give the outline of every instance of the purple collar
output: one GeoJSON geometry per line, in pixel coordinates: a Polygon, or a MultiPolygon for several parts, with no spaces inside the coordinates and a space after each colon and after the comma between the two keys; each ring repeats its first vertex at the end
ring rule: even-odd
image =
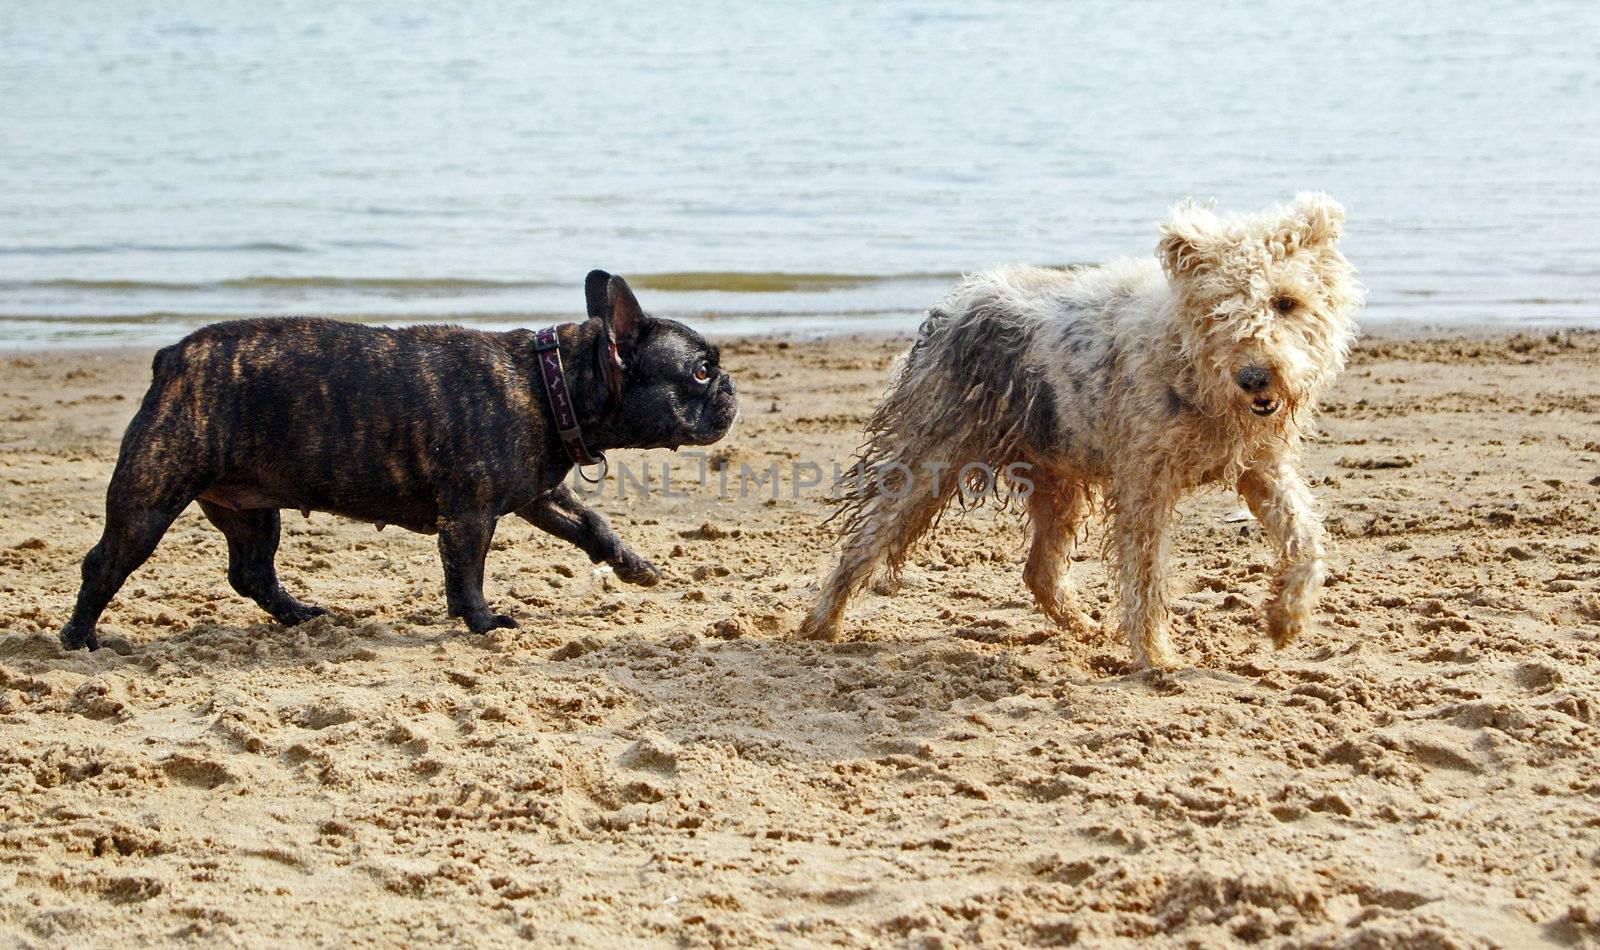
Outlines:
{"type": "Polygon", "coordinates": [[[567,453],[580,470],[585,466],[602,466],[601,480],[604,476],[605,459],[603,453],[590,453],[586,448],[566,381],[558,344],[557,327],[553,326],[537,330],[534,348],[537,354],[545,391],[555,419],[559,436],[567,453]]]}

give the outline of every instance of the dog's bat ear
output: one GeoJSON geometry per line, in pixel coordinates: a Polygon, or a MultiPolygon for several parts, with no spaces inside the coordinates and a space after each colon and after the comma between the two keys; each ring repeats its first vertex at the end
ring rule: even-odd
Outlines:
{"type": "Polygon", "coordinates": [[[587,314],[590,319],[603,319],[609,311],[608,285],[612,275],[603,270],[595,269],[587,275],[585,283],[587,314]]]}
{"type": "Polygon", "coordinates": [[[638,340],[639,332],[647,318],[628,284],[621,276],[611,275],[608,280],[608,308],[605,319],[616,345],[624,356],[628,355],[638,340]]]}
{"type": "MultiPolygon", "coordinates": [[[[605,275],[606,304],[601,314],[606,331],[606,351],[601,359],[605,376],[614,400],[620,401],[627,362],[639,340],[640,332],[647,318],[631,289],[622,277],[615,275],[605,275]]],[[[591,285],[597,275],[605,272],[597,271],[590,274],[591,285]]]]}
{"type": "Polygon", "coordinates": [[[1174,208],[1170,216],[1160,227],[1162,236],[1157,246],[1157,255],[1169,279],[1175,281],[1192,278],[1214,259],[1211,251],[1219,224],[1215,214],[1189,200],[1174,208]]]}

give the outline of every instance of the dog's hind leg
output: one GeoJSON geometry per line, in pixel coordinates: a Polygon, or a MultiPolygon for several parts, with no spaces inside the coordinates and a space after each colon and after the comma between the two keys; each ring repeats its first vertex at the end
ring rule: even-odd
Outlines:
{"type": "Polygon", "coordinates": [[[1080,635],[1092,633],[1097,625],[1083,612],[1076,594],[1068,580],[1072,554],[1076,548],[1079,525],[1089,506],[1088,491],[1082,482],[1035,475],[1033,489],[1027,500],[1028,512],[1032,525],[1032,541],[1024,572],[1024,581],[1044,613],[1055,623],[1080,635]]]}
{"type": "Polygon", "coordinates": [[[599,513],[585,506],[569,486],[564,484],[514,513],[542,530],[581,549],[596,563],[604,561],[612,567],[619,579],[634,584],[651,587],[660,580],[660,573],[649,561],[633,551],[599,513]]]}
{"type": "Polygon", "coordinates": [[[199,505],[206,518],[226,536],[229,554],[228,575],[231,586],[239,593],[253,600],[280,624],[292,626],[328,612],[323,608],[302,603],[284,590],[276,574],[274,563],[280,536],[280,515],[276,509],[233,510],[201,498],[199,505]]]}
{"type": "Polygon", "coordinates": [[[138,463],[149,461],[123,452],[107,491],[106,520],[101,539],[87,554],[81,566],[82,583],[72,615],[58,636],[67,649],[97,649],[100,644],[94,629],[101,614],[128,577],[150,557],[162,536],[197,493],[187,479],[171,478],[138,463]]]}
{"type": "Polygon", "coordinates": [[[856,512],[847,523],[839,561],[822,586],[818,599],[800,629],[802,639],[836,640],[846,602],[880,570],[886,573],[888,587],[894,587],[900,569],[913,544],[927,529],[956,492],[954,467],[947,464],[901,464],[897,458],[892,464],[871,468],[861,476],[864,498],[853,506],[856,512]]]}
{"type": "Polygon", "coordinates": [[[125,433],[106,495],[106,521],[100,541],[87,553],[81,567],[82,582],[73,613],[58,635],[67,649],[98,648],[95,626],[102,612],[130,574],[147,560],[172,522],[212,479],[223,444],[207,426],[215,410],[203,402],[200,388],[176,346],[159,351],[152,365],[152,382],[125,433]]]}
{"type": "Polygon", "coordinates": [[[1269,633],[1276,647],[1283,647],[1310,626],[1325,572],[1325,547],[1323,526],[1314,508],[1309,489],[1299,472],[1288,461],[1278,461],[1247,471],[1238,483],[1238,491],[1261,523],[1279,555],[1280,564],[1266,609],[1269,633]]]}

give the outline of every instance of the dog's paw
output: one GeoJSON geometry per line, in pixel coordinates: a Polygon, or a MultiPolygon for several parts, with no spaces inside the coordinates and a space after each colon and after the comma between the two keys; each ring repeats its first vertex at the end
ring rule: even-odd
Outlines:
{"type": "Polygon", "coordinates": [[[296,601],[274,612],[274,619],[280,624],[286,627],[293,627],[329,613],[326,608],[302,603],[296,601]]]}
{"type": "Polygon", "coordinates": [[[1174,671],[1183,665],[1174,654],[1161,654],[1147,657],[1143,665],[1144,669],[1157,673],[1164,673],[1174,671]]]}
{"type": "Polygon", "coordinates": [[[479,634],[502,628],[511,629],[517,629],[520,625],[508,615],[484,612],[467,616],[462,619],[472,633],[479,634]]]}
{"type": "Polygon", "coordinates": [[[629,552],[624,556],[610,563],[617,578],[626,583],[642,586],[655,586],[661,579],[661,573],[652,563],[642,557],[629,552]]]}
{"type": "Polygon", "coordinates": [[[1041,611],[1056,625],[1081,639],[1088,639],[1099,635],[1101,628],[1099,624],[1088,616],[1076,602],[1058,600],[1049,604],[1041,604],[1041,611]]]}
{"type": "Polygon", "coordinates": [[[1161,670],[1172,670],[1182,665],[1168,635],[1163,628],[1152,631],[1140,631],[1127,637],[1133,649],[1135,667],[1140,669],[1161,670]]]}
{"type": "Polygon", "coordinates": [[[1168,645],[1156,645],[1152,644],[1142,651],[1136,651],[1135,664],[1140,669],[1162,672],[1175,670],[1182,665],[1175,651],[1168,645]]]}
{"type": "Polygon", "coordinates": [[[814,615],[807,618],[801,625],[796,634],[796,639],[826,642],[836,642],[839,638],[839,624],[836,619],[827,617],[818,617],[814,615]]]}
{"type": "Polygon", "coordinates": [[[1099,638],[1103,633],[1103,625],[1081,612],[1061,626],[1079,640],[1090,641],[1099,638]]]}
{"type": "Polygon", "coordinates": [[[58,638],[63,648],[70,650],[85,649],[91,652],[100,648],[100,640],[92,629],[86,632],[75,631],[70,626],[61,631],[58,638]]]}
{"type": "Polygon", "coordinates": [[[1303,634],[1309,626],[1310,620],[1305,611],[1292,608],[1279,599],[1275,598],[1267,604],[1266,615],[1268,633],[1275,647],[1281,649],[1303,634]]]}

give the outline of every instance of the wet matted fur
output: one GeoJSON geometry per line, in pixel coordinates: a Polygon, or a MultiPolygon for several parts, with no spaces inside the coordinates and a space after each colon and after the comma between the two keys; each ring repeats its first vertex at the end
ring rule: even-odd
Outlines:
{"type": "Polygon", "coordinates": [[[1023,578],[1044,612],[1060,625],[1083,632],[1092,625],[1064,580],[1082,520],[1101,502],[1115,524],[1107,547],[1120,575],[1121,624],[1140,666],[1170,667],[1176,662],[1168,634],[1166,573],[1173,508],[1186,494],[1215,483],[1235,488],[1261,522],[1280,559],[1266,613],[1268,633],[1282,647],[1310,624],[1324,573],[1324,534],[1308,488],[1298,469],[1299,447],[1320,395],[1343,369],[1364,295],[1339,249],[1343,209],[1324,194],[1301,194],[1293,203],[1253,215],[1220,217],[1190,202],[1178,206],[1162,226],[1155,260],[1126,259],[1082,269],[1007,268],[968,278],[928,315],[914,343],[892,372],[889,390],[868,423],[858,479],[851,480],[835,514],[842,526],[842,552],[802,630],[802,636],[837,638],[847,600],[877,573],[895,580],[909,549],[951,503],[982,503],[982,472],[1018,475],[1033,532],[1023,578]]]}

